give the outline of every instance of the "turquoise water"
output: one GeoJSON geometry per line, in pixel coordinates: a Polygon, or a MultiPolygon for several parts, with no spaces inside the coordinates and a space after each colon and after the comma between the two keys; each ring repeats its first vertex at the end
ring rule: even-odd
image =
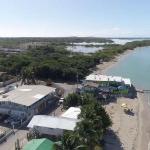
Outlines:
{"type": "Polygon", "coordinates": [[[106,74],[109,75],[113,75],[125,77],[130,78],[133,84],[138,88],[146,89],[150,89],[150,47],[144,47],[142,48],[137,48],[127,55],[122,57],[120,61],[119,59],[119,62],[111,68],[106,71],[106,74]]]}

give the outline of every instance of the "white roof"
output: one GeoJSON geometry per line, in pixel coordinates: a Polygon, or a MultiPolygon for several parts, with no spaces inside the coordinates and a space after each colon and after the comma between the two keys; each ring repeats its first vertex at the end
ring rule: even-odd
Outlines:
{"type": "Polygon", "coordinates": [[[79,121],[76,119],[72,119],[60,117],[56,117],[44,115],[35,115],[29,123],[27,127],[29,128],[33,128],[35,126],[50,128],[57,129],[69,130],[73,131],[76,125],[76,123],[79,121]]]}
{"type": "Polygon", "coordinates": [[[87,76],[85,80],[88,81],[94,81],[98,82],[103,81],[112,81],[119,82],[123,82],[127,85],[130,85],[131,87],[131,83],[130,79],[126,78],[124,78],[117,76],[109,76],[97,74],[89,74],[91,75],[87,76]]]}
{"type": "Polygon", "coordinates": [[[122,77],[116,76],[112,76],[100,75],[96,74],[92,74],[86,77],[87,82],[88,81],[111,81],[122,82],[122,77]]]}
{"type": "Polygon", "coordinates": [[[123,78],[123,80],[125,84],[126,85],[132,86],[131,85],[131,80],[128,78],[123,78]]]}
{"type": "Polygon", "coordinates": [[[0,102],[4,101],[5,102],[10,102],[19,104],[27,106],[29,106],[41,99],[50,93],[54,93],[55,92],[55,88],[50,87],[41,85],[23,85],[9,92],[2,95],[0,95],[0,102]]]}
{"type": "Polygon", "coordinates": [[[71,107],[65,112],[60,116],[67,118],[77,119],[79,114],[81,113],[81,109],[77,107],[71,107]]]}
{"type": "Polygon", "coordinates": [[[122,82],[122,79],[124,78],[117,76],[108,76],[108,79],[109,81],[122,82]]]}
{"type": "Polygon", "coordinates": [[[108,77],[104,75],[98,75],[92,74],[86,77],[87,82],[88,81],[108,81],[108,77]]]}

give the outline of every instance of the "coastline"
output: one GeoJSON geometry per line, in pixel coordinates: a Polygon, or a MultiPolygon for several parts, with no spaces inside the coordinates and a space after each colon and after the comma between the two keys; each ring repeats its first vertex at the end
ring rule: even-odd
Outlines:
{"type": "MultiPolygon", "coordinates": [[[[112,104],[112,103],[105,106],[105,107],[109,114],[112,119],[113,123],[111,130],[115,133],[118,138],[116,141],[112,140],[113,137],[107,137],[106,142],[107,143],[105,149],[108,150],[111,148],[113,150],[117,149],[119,150],[123,149],[128,150],[136,150],[147,149],[147,148],[146,144],[143,144],[144,139],[143,134],[143,123],[141,122],[145,122],[142,117],[144,109],[145,109],[143,100],[144,102],[144,97],[141,93],[137,93],[137,98],[132,100],[133,99],[123,98],[118,98],[116,103],[114,104],[112,104]],[[127,103],[134,111],[134,116],[129,116],[124,113],[120,106],[121,106],[121,103],[127,103]],[[120,143],[119,141],[120,139],[120,143]]],[[[123,59],[131,53],[134,51],[132,50],[128,50],[123,53],[116,56],[115,58],[108,62],[105,62],[96,66],[96,70],[92,73],[95,74],[104,74],[108,71],[107,70],[117,65],[120,60],[123,59]]]]}
{"type": "Polygon", "coordinates": [[[108,70],[114,66],[117,65],[118,61],[119,61],[124,58],[128,55],[134,51],[135,50],[128,50],[123,53],[116,56],[111,60],[107,62],[103,62],[102,64],[98,64],[96,67],[96,69],[92,74],[96,73],[97,74],[105,74],[107,71],[108,70]]]}
{"type": "MultiPolygon", "coordinates": [[[[111,103],[107,105],[104,106],[108,112],[109,116],[110,115],[113,122],[113,126],[109,129],[114,133],[109,134],[106,139],[106,145],[105,150],[110,150],[108,149],[117,150],[147,150],[148,146],[148,143],[150,139],[147,137],[145,137],[145,134],[150,131],[148,125],[150,125],[150,115],[149,117],[149,121],[147,121],[148,119],[147,115],[150,110],[146,107],[144,106],[147,104],[144,104],[145,100],[144,94],[140,93],[137,93],[137,98],[133,99],[123,98],[125,97],[118,98],[117,102],[115,103],[111,103]],[[121,108],[121,103],[127,103],[132,109],[133,107],[134,116],[127,116],[121,108]]],[[[91,74],[104,74],[108,71],[107,70],[119,64],[117,63],[124,58],[134,52],[134,50],[128,50],[123,53],[118,55],[113,59],[108,62],[105,62],[96,66],[96,70],[91,74]]],[[[67,89],[73,89],[70,91],[74,91],[75,85],[73,84],[74,85],[67,84],[67,89]]]]}

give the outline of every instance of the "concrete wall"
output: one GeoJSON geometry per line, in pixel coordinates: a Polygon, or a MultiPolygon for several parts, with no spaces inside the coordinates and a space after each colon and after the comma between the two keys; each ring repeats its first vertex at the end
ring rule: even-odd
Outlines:
{"type": "Polygon", "coordinates": [[[5,114],[12,115],[10,114],[14,115],[19,116],[23,114],[27,116],[27,118],[29,114],[30,115],[32,116],[36,114],[40,114],[45,110],[48,108],[49,109],[51,109],[51,106],[55,104],[53,103],[51,104],[47,102],[51,101],[49,102],[53,101],[52,102],[54,101],[55,102],[54,96],[50,94],[51,95],[48,95],[42,99],[35,103],[31,106],[29,107],[13,103],[9,102],[0,102],[0,113],[5,114]]]}
{"type": "Polygon", "coordinates": [[[6,86],[15,82],[17,82],[17,78],[14,78],[7,81],[3,82],[0,82],[0,87],[2,87],[6,86]]]}
{"type": "Polygon", "coordinates": [[[38,126],[34,127],[40,134],[52,135],[57,136],[62,136],[63,134],[63,130],[61,129],[54,129],[45,127],[41,127],[38,126]]]}

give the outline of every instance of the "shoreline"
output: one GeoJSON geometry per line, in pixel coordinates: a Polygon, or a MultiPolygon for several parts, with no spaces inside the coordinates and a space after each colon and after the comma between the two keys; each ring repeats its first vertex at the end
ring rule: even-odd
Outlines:
{"type": "MultiPolygon", "coordinates": [[[[118,98],[117,103],[118,104],[108,104],[108,106],[105,106],[110,115],[112,115],[112,111],[115,115],[112,117],[113,123],[113,125],[111,129],[114,133],[116,133],[118,137],[121,141],[121,146],[126,150],[131,150],[133,149],[140,150],[144,148],[145,149],[146,148],[147,149],[145,144],[143,144],[143,123],[144,121],[142,117],[143,112],[145,108],[143,103],[144,99],[144,97],[141,93],[137,93],[137,98],[133,100],[135,102],[130,102],[132,101],[131,99],[129,103],[129,99],[122,97],[124,98],[118,98]],[[118,101],[127,102],[131,107],[135,107],[135,116],[131,116],[133,117],[131,120],[130,116],[128,119],[127,117],[122,111],[120,108],[120,102],[118,101]],[[118,114],[115,112],[121,113],[121,115],[119,117],[118,114]],[[118,117],[119,118],[117,121],[113,119],[118,117]],[[113,110],[116,106],[117,108],[115,111],[113,110]],[[118,126],[118,128],[116,131],[116,126],[118,126]],[[120,122],[124,122],[124,126],[122,123],[120,122]],[[122,117],[123,115],[124,117],[124,118],[122,117]],[[125,117],[126,119],[126,120],[124,119],[125,117]],[[120,119],[121,121],[118,120],[120,119]],[[123,135],[125,134],[126,136],[123,135]],[[128,138],[125,137],[127,136],[128,138]]],[[[96,70],[91,74],[104,74],[111,68],[118,64],[119,61],[123,59],[127,56],[133,52],[133,50],[128,50],[123,53],[118,55],[113,59],[111,61],[105,62],[96,66],[96,70]]],[[[115,141],[112,142],[111,138],[107,137],[109,140],[108,144],[110,141],[114,144],[114,148],[117,148],[117,143],[119,147],[120,146],[119,143],[113,142],[115,141]]],[[[110,148],[109,145],[107,149],[106,147],[106,150],[110,148]]]]}
{"type": "Polygon", "coordinates": [[[103,62],[102,64],[98,64],[96,67],[96,69],[92,74],[96,73],[99,74],[105,74],[107,71],[108,70],[116,65],[117,65],[118,61],[122,60],[123,59],[135,50],[128,50],[123,53],[116,56],[111,60],[107,62],[103,62]]]}
{"type": "MultiPolygon", "coordinates": [[[[149,111],[145,106],[144,102],[145,102],[144,94],[140,93],[137,93],[137,98],[133,99],[123,98],[125,97],[118,98],[116,103],[111,103],[105,106],[106,110],[107,110],[109,115],[112,116],[113,125],[111,128],[112,133],[113,131],[113,136],[111,133],[106,139],[107,148],[104,149],[106,150],[110,150],[108,149],[117,150],[123,150],[121,149],[130,150],[139,150],[143,149],[147,150],[149,139],[150,138],[145,137],[144,134],[149,131],[148,126],[147,120],[148,118],[144,116],[149,111]],[[126,103],[132,108],[134,108],[134,115],[132,116],[126,115],[122,109],[121,108],[121,103],[126,103]],[[146,123],[146,131],[144,128],[146,123]]],[[[134,52],[134,50],[128,50],[123,53],[116,56],[111,60],[107,62],[103,62],[102,64],[98,64],[96,67],[95,71],[92,72],[92,74],[104,74],[108,71],[107,70],[113,67],[118,64],[119,61],[124,59],[127,56],[134,52]]],[[[74,84],[72,85],[68,85],[69,90],[70,88],[74,89],[74,84]]],[[[149,120],[149,125],[150,123],[150,118],[149,120]]]]}

